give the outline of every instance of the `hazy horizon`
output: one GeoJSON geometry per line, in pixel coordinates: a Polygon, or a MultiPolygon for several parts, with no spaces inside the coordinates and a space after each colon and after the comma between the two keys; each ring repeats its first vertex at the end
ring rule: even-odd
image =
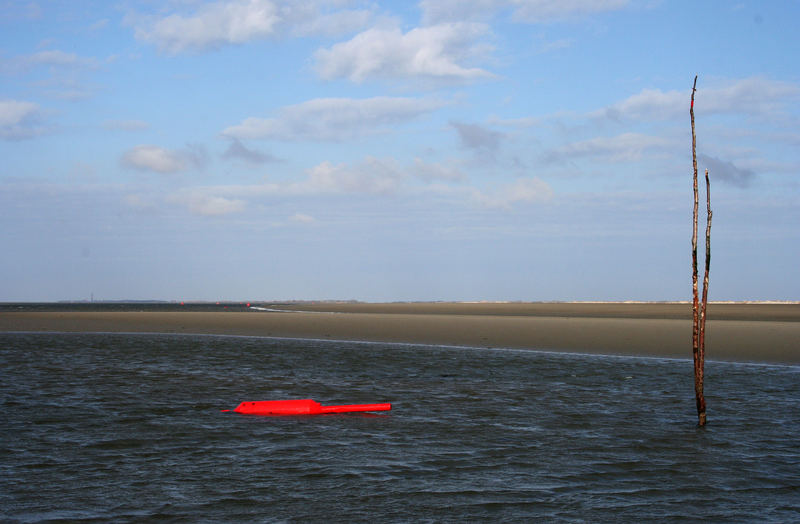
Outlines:
{"type": "MultiPolygon", "coordinates": [[[[217,300],[147,299],[126,299],[65,299],[54,301],[0,301],[0,304],[116,304],[201,304],[205,305],[210,304],[224,305],[229,304],[248,305],[286,303],[292,304],[331,303],[355,303],[372,304],[386,303],[411,304],[418,303],[422,304],[433,303],[482,304],[627,304],[691,304],[692,300],[628,300],[606,301],[576,300],[569,301],[555,300],[526,301],[522,300],[466,300],[462,301],[450,300],[435,300],[421,301],[407,300],[385,301],[374,301],[351,299],[262,299],[256,298],[217,300]]],[[[753,300],[731,301],[717,301],[709,300],[708,304],[786,304],[793,305],[800,304],[800,301],[780,300],[753,300]]]]}

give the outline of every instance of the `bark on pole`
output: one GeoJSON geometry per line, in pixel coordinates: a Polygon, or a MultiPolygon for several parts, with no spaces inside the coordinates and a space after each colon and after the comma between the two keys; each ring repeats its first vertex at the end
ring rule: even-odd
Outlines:
{"type": "Polygon", "coordinates": [[[706,411],[705,400],[703,394],[703,386],[705,343],[706,307],[707,307],[710,263],[711,254],[710,249],[710,234],[712,219],[712,212],[710,204],[710,183],[708,169],[705,170],[707,213],[705,247],[705,263],[699,322],[699,342],[698,353],[700,380],[700,397],[701,403],[698,411],[699,425],[704,426],[706,422],[706,411]]]}
{"type": "Polygon", "coordinates": [[[696,405],[698,416],[698,425],[703,427],[706,423],[706,406],[703,389],[704,369],[705,317],[707,299],[708,273],[710,262],[710,231],[711,221],[709,183],[708,175],[706,170],[707,196],[707,207],[708,213],[706,233],[706,249],[705,270],[703,290],[702,312],[698,292],[698,278],[697,245],[699,197],[698,186],[698,176],[696,152],[696,140],[694,112],[693,108],[696,89],[697,76],[695,76],[691,98],[690,113],[692,137],[693,181],[694,204],[693,211],[692,254],[693,331],[692,338],[696,405]]]}

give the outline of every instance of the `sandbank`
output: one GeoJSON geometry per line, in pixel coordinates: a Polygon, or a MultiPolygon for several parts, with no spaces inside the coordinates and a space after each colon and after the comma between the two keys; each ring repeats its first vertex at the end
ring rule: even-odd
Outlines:
{"type": "MultiPolygon", "coordinates": [[[[184,310],[177,306],[165,311],[78,311],[63,307],[50,311],[0,310],[0,332],[96,332],[214,334],[392,342],[463,346],[681,358],[691,358],[691,305],[684,303],[392,303],[386,304],[321,302],[317,303],[266,303],[252,304],[260,309],[217,310],[184,310]]],[[[707,330],[706,359],[717,360],[799,364],[800,360],[800,304],[735,304],[709,304],[707,330]]]]}

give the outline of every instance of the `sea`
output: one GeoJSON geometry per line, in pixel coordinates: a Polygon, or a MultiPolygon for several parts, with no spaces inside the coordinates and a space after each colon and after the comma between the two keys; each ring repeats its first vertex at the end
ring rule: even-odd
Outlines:
{"type": "Polygon", "coordinates": [[[691,360],[583,355],[541,351],[228,336],[134,334],[0,333],[0,522],[682,522],[800,522],[800,367],[707,361],[706,366],[707,427],[697,427],[691,360]],[[313,398],[324,405],[391,402],[390,412],[266,417],[224,412],[245,401],[313,398]]]}

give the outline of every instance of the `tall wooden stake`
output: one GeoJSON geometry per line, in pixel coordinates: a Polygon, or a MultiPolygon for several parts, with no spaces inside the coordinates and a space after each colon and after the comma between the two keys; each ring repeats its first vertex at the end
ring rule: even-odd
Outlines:
{"type": "Polygon", "coordinates": [[[698,230],[698,209],[699,205],[695,126],[693,106],[696,88],[697,76],[695,76],[691,97],[690,112],[692,136],[693,178],[694,203],[693,212],[692,257],[693,325],[693,352],[695,392],[699,426],[704,426],[706,422],[706,404],[703,389],[704,383],[705,324],[708,290],[708,285],[710,262],[710,233],[712,217],[710,202],[710,183],[707,169],[705,173],[707,200],[707,215],[706,234],[705,267],[702,296],[702,305],[698,296],[697,236],[698,230]]]}
{"type": "Polygon", "coordinates": [[[712,219],[712,212],[710,202],[710,182],[707,168],[705,174],[707,201],[707,214],[705,252],[705,264],[700,315],[698,356],[700,371],[700,394],[701,404],[698,410],[698,422],[700,426],[704,426],[706,422],[706,417],[705,400],[703,394],[704,360],[705,352],[705,337],[706,311],[708,299],[709,274],[711,253],[710,248],[710,234],[712,219]]]}

